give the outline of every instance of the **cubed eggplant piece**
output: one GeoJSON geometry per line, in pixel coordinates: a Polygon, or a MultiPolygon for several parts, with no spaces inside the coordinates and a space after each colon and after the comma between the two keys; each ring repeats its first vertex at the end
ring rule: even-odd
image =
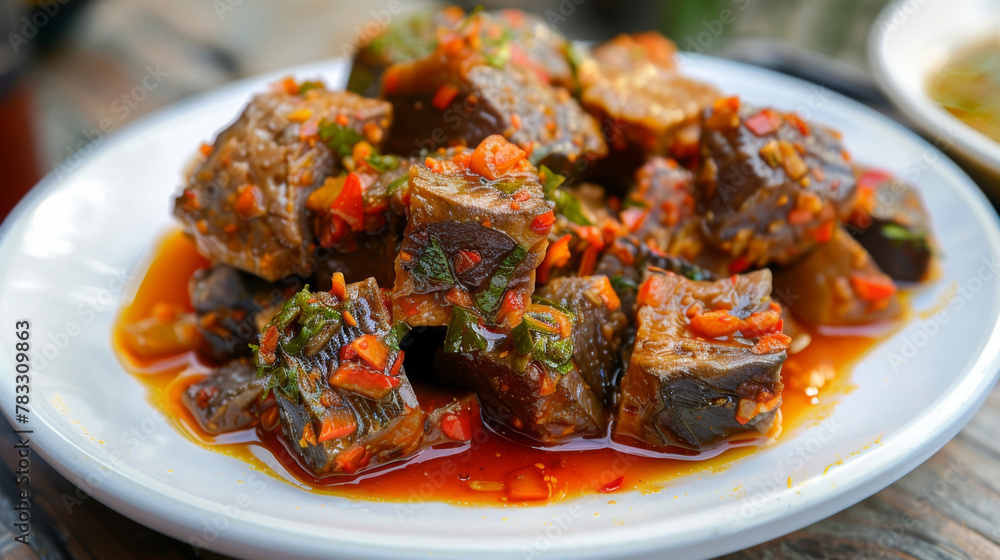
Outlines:
{"type": "Polygon", "coordinates": [[[845,227],[868,252],[880,268],[894,280],[913,282],[918,282],[926,278],[933,260],[934,246],[928,214],[916,189],[889,174],[875,170],[862,170],[858,182],[858,203],[845,227]]]}
{"type": "Polygon", "coordinates": [[[845,150],[837,134],[818,125],[806,122],[793,113],[784,114],[770,109],[758,109],[733,97],[718,101],[703,113],[701,147],[702,162],[697,182],[700,213],[704,216],[703,227],[706,242],[735,259],[734,272],[771,263],[782,265],[791,263],[830,238],[837,221],[847,218],[855,203],[856,183],[845,150]]]}
{"type": "Polygon", "coordinates": [[[625,200],[621,214],[622,222],[633,235],[653,248],[663,253],[675,254],[682,253],[692,237],[700,243],[699,227],[695,217],[694,175],[673,160],[653,155],[636,173],[636,184],[625,200]]]}
{"type": "Polygon", "coordinates": [[[474,389],[486,417],[492,421],[545,444],[551,444],[573,437],[600,436],[606,433],[607,414],[595,392],[584,379],[574,359],[573,336],[574,321],[571,311],[542,303],[527,306],[520,324],[509,332],[485,326],[473,312],[458,307],[453,314],[444,346],[437,354],[435,369],[443,375],[443,380],[474,389]]]}
{"type": "Polygon", "coordinates": [[[201,354],[216,363],[223,363],[237,357],[250,355],[250,344],[257,342],[260,328],[276,307],[282,305],[290,296],[303,287],[304,281],[298,277],[288,277],[276,282],[268,282],[254,275],[223,265],[216,266],[196,272],[189,284],[190,301],[197,315],[197,326],[205,342],[200,349],[201,354]]]}
{"type": "Polygon", "coordinates": [[[177,198],[174,211],[195,239],[199,252],[211,260],[249,272],[270,281],[293,275],[307,276],[312,273],[314,241],[309,226],[305,203],[310,194],[338,167],[340,158],[349,153],[354,144],[365,139],[378,147],[391,121],[391,106],[383,101],[362,98],[350,93],[328,91],[316,84],[310,89],[289,79],[275,86],[272,91],[255,96],[236,121],[219,134],[213,147],[203,149],[204,159],[196,165],[182,194],[177,198]]]}
{"type": "Polygon", "coordinates": [[[536,173],[525,160],[520,162],[524,167],[491,180],[474,172],[476,155],[470,168],[463,164],[471,159],[467,151],[456,155],[455,160],[433,162],[436,171],[422,164],[410,169],[410,214],[396,267],[393,306],[395,318],[412,326],[443,326],[448,324],[452,307],[456,305],[474,309],[490,324],[514,323],[534,289],[535,271],[545,254],[548,234],[554,221],[553,211],[544,199],[536,173]]]}
{"type": "Polygon", "coordinates": [[[279,409],[281,429],[291,448],[300,455],[305,465],[317,476],[354,472],[402,457],[416,450],[422,442],[425,419],[402,367],[403,358],[381,290],[373,279],[347,285],[337,278],[331,292],[311,292],[306,288],[290,299],[262,330],[260,347],[255,351],[256,363],[261,369],[265,391],[274,391],[279,409]]]}
{"type": "Polygon", "coordinates": [[[734,439],[758,438],[768,433],[778,417],[782,388],[780,373],[790,339],[781,332],[780,308],[770,300],[771,274],[765,269],[713,282],[694,282],[674,274],[653,274],[645,281],[640,290],[637,335],[629,365],[621,381],[613,432],[615,440],[660,450],[678,447],[702,451],[734,439]]]}
{"type": "Polygon", "coordinates": [[[529,153],[532,163],[547,166],[560,173],[573,174],[607,154],[607,147],[597,121],[583,110],[574,98],[563,88],[550,85],[528,66],[516,64],[499,64],[489,56],[488,50],[468,45],[477,42],[464,35],[453,40],[462,44],[457,48],[442,45],[429,57],[392,66],[386,71],[383,83],[382,97],[391,102],[396,116],[386,148],[394,153],[407,154],[457,145],[474,146],[493,134],[502,135],[529,153]]]}
{"type": "Polygon", "coordinates": [[[620,300],[606,275],[584,277],[566,277],[555,279],[537,292],[538,297],[555,303],[573,312],[575,319],[572,331],[573,359],[586,383],[606,407],[613,404],[615,380],[620,368],[620,350],[628,323],[625,315],[622,311],[620,300]]]}
{"type": "Polygon", "coordinates": [[[669,40],[656,33],[643,33],[631,36],[623,35],[597,46],[592,52],[593,60],[584,65],[580,79],[582,85],[581,102],[586,109],[599,117],[602,123],[613,123],[604,129],[611,133],[607,139],[612,149],[612,159],[632,145],[647,153],[670,156],[685,127],[696,125],[701,111],[722,95],[714,86],[688,77],[679,72],[674,59],[676,48],[669,40]]]}
{"type": "Polygon", "coordinates": [[[232,361],[213,371],[202,380],[189,386],[181,396],[183,403],[196,419],[200,427],[206,432],[214,435],[236,431],[251,427],[255,424],[263,390],[263,381],[257,377],[257,367],[249,358],[243,357],[232,361]]]}
{"type": "Polygon", "coordinates": [[[718,277],[713,273],[689,262],[677,256],[664,254],[631,236],[625,236],[614,240],[602,253],[596,268],[596,273],[607,276],[621,301],[623,310],[627,317],[631,318],[635,316],[637,295],[640,284],[648,278],[651,270],[672,272],[688,279],[698,281],[714,280],[718,277]]]}
{"type": "Polygon", "coordinates": [[[898,318],[903,311],[892,279],[883,272],[863,247],[843,229],[838,227],[830,241],[821,245],[807,256],[794,264],[776,271],[774,276],[775,294],[796,318],[809,325],[841,326],[860,325],[898,318]]]}

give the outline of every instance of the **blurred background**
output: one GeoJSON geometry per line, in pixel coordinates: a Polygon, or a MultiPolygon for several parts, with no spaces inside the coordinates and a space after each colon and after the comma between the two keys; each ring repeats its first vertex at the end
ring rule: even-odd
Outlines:
{"type": "MultiPolygon", "coordinates": [[[[318,1],[253,2],[241,0],[0,0],[0,29],[5,44],[0,49],[0,168],[4,173],[0,196],[0,216],[5,215],[21,196],[45,174],[71,162],[75,153],[95,148],[109,134],[133,120],[175,100],[242,77],[313,60],[339,56],[389,9],[418,10],[432,3],[426,0],[318,1]]],[[[656,29],[673,39],[681,49],[748,61],[816,81],[887,111],[866,69],[865,40],[869,27],[886,0],[674,0],[622,2],[618,0],[516,0],[508,2],[485,1],[453,2],[468,8],[515,7],[539,13],[572,39],[601,40],[622,32],[656,29]]]]}

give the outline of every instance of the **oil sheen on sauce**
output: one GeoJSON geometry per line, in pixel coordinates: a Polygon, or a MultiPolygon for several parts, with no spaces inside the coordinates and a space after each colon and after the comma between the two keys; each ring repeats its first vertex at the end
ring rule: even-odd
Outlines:
{"type": "MultiPolygon", "coordinates": [[[[484,491],[514,469],[541,463],[555,490],[548,502],[529,502],[538,505],[584,494],[637,490],[651,493],[667,487],[672,479],[694,473],[721,470],[758,449],[758,442],[734,444],[702,454],[664,456],[616,444],[607,439],[577,440],[559,447],[542,449],[497,435],[479,424],[471,443],[428,449],[414,457],[353,476],[340,476],[318,479],[307,472],[287,450],[279,429],[272,433],[259,427],[215,437],[202,431],[179,399],[184,389],[210,371],[192,352],[155,360],[143,360],[128,353],[121,344],[120,328],[150,315],[156,303],[168,303],[189,311],[188,282],[194,272],[208,264],[196,251],[193,242],[178,231],[163,238],[131,302],[120,312],[115,333],[116,348],[125,368],[148,387],[150,401],[170,418],[176,428],[194,443],[245,462],[257,470],[314,492],[377,501],[443,501],[455,504],[482,505],[507,503],[503,491],[484,491]]],[[[782,431],[785,435],[822,419],[839,397],[851,389],[848,379],[851,367],[879,338],[874,336],[846,335],[832,336],[810,331],[812,341],[803,351],[790,355],[783,367],[782,431]]],[[[438,406],[463,393],[445,388],[413,383],[422,406],[438,406]]]]}

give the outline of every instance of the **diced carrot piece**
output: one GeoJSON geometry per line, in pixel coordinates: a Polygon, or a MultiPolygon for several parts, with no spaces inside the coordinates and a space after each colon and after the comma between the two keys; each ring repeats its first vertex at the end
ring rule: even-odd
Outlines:
{"type": "Polygon", "coordinates": [[[266,212],[263,206],[261,190],[255,185],[250,184],[240,187],[233,207],[236,213],[245,219],[261,216],[266,212]]]}
{"type": "Polygon", "coordinates": [[[276,357],[276,352],[279,332],[275,325],[271,325],[262,337],[259,352],[259,356],[266,364],[274,364],[276,357]]]}
{"type": "Polygon", "coordinates": [[[691,330],[708,337],[713,338],[732,335],[740,328],[740,320],[725,310],[715,310],[696,315],[690,319],[690,326],[691,330]]]}
{"type": "Polygon", "coordinates": [[[768,308],[768,310],[755,313],[740,321],[739,330],[744,337],[752,338],[756,338],[769,332],[773,332],[781,319],[780,312],[768,308]]]}
{"type": "Polygon", "coordinates": [[[866,301],[873,301],[887,299],[896,293],[896,286],[888,276],[871,276],[851,275],[849,280],[853,290],[858,297],[866,301]]]}
{"type": "Polygon", "coordinates": [[[496,180],[505,175],[515,168],[519,162],[523,161],[527,156],[526,152],[510,142],[501,135],[491,135],[482,141],[473,152],[470,162],[470,170],[477,174],[490,180],[496,180]]]}
{"type": "Polygon", "coordinates": [[[805,209],[794,209],[788,213],[787,221],[791,225],[799,225],[808,222],[813,219],[814,214],[810,211],[805,209]]]}
{"type": "Polygon", "coordinates": [[[331,280],[332,286],[330,293],[342,301],[346,299],[347,294],[345,278],[343,272],[336,272],[332,274],[331,280]]]}
{"type": "Polygon", "coordinates": [[[571,256],[569,248],[569,242],[573,239],[571,235],[567,234],[549,245],[545,256],[542,262],[537,269],[537,275],[539,283],[544,283],[548,282],[550,272],[552,268],[563,266],[568,262],[571,256]]]}
{"type": "Polygon", "coordinates": [[[780,116],[770,109],[763,109],[760,112],[744,121],[745,126],[758,137],[773,133],[779,128],[781,123],[780,116]]]}
{"type": "Polygon", "coordinates": [[[835,225],[834,220],[828,220],[816,228],[813,232],[813,238],[820,243],[827,243],[832,237],[835,225]]]}
{"type": "Polygon", "coordinates": [[[200,147],[200,152],[203,156],[208,157],[213,151],[213,146],[209,144],[203,142],[200,147]]]}
{"type": "Polygon", "coordinates": [[[389,349],[377,336],[370,334],[365,334],[354,340],[350,345],[355,351],[357,355],[375,370],[380,372],[384,370],[387,364],[389,349]]]}
{"type": "Polygon", "coordinates": [[[745,255],[741,255],[728,264],[728,271],[732,274],[738,274],[745,271],[750,268],[753,263],[750,258],[745,255]]]}
{"type": "Polygon", "coordinates": [[[585,250],[581,260],[578,272],[578,276],[590,276],[596,268],[597,262],[600,252],[600,247],[593,245],[589,245],[585,250]]]}
{"type": "Polygon", "coordinates": [[[359,443],[356,443],[337,456],[335,462],[339,470],[352,474],[356,472],[361,468],[367,465],[370,459],[363,445],[359,443]]]}
{"type": "Polygon", "coordinates": [[[796,113],[790,113],[785,116],[786,121],[797,128],[800,133],[804,136],[808,136],[810,133],[810,129],[807,123],[800,118],[796,113]]]}
{"type": "Polygon", "coordinates": [[[293,95],[297,95],[299,93],[300,87],[292,77],[286,77],[281,81],[281,86],[287,94],[293,95]]]}
{"type": "Polygon", "coordinates": [[[450,84],[443,84],[438,89],[431,101],[431,105],[437,109],[443,111],[450,106],[459,92],[458,88],[450,84]]]}
{"type": "Polygon", "coordinates": [[[785,350],[791,342],[791,337],[783,333],[779,333],[767,334],[761,337],[752,349],[753,354],[766,354],[785,350]]]}
{"type": "Polygon", "coordinates": [[[525,467],[512,471],[505,476],[505,487],[508,499],[516,501],[528,501],[548,499],[551,495],[552,489],[550,482],[545,479],[544,471],[533,464],[525,467]]]}
{"type": "Polygon", "coordinates": [[[600,282],[599,291],[599,296],[607,309],[612,312],[618,309],[621,304],[620,299],[608,278],[605,275],[600,282]]]}

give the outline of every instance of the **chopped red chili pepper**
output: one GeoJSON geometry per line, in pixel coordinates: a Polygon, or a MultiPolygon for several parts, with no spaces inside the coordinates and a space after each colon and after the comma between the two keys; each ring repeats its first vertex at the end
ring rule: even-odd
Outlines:
{"type": "Polygon", "coordinates": [[[555,214],[551,211],[546,212],[546,213],[536,216],[530,225],[530,229],[534,232],[540,235],[547,235],[555,221],[555,214]]]}

